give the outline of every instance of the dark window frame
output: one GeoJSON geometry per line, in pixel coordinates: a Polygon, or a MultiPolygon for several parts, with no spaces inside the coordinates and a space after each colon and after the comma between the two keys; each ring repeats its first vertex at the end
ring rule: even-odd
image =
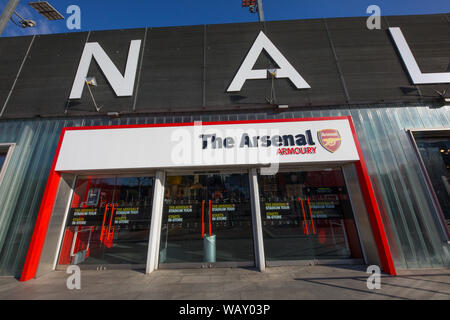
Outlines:
{"type": "Polygon", "coordinates": [[[0,143],[0,153],[6,154],[6,156],[5,160],[3,164],[0,168],[0,184],[1,184],[7,169],[9,163],[12,156],[13,151],[15,146],[15,143],[0,143]]]}
{"type": "Polygon", "coordinates": [[[423,128],[425,129],[412,129],[406,130],[411,140],[412,144],[420,165],[422,173],[425,179],[427,184],[427,188],[432,199],[433,204],[435,208],[435,212],[439,222],[442,230],[447,242],[450,243],[450,232],[447,226],[446,220],[442,209],[437,196],[427,169],[423,160],[422,156],[418,147],[416,139],[420,137],[421,138],[438,138],[448,136],[450,135],[450,128],[439,128],[429,129],[423,128]]]}

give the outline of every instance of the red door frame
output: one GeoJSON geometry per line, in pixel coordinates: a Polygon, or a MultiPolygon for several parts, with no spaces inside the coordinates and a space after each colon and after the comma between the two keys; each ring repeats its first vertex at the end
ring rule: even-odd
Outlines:
{"type": "MultiPolygon", "coordinates": [[[[29,247],[23,270],[21,276],[20,281],[27,281],[35,277],[44,243],[59,185],[61,176],[55,169],[66,131],[81,130],[118,129],[128,128],[166,127],[195,126],[193,122],[191,123],[159,124],[129,125],[101,126],[81,127],[69,127],[63,128],[61,133],[44,194],[29,247]]],[[[348,120],[360,160],[355,163],[356,168],[366,207],[369,214],[369,218],[376,243],[383,270],[390,275],[396,275],[396,272],[387,238],[373,189],[353,122],[351,116],[342,116],[340,117],[335,117],[288,119],[251,120],[243,121],[203,122],[202,125],[231,125],[242,124],[265,123],[299,122],[312,121],[339,120],[348,120]]]]}

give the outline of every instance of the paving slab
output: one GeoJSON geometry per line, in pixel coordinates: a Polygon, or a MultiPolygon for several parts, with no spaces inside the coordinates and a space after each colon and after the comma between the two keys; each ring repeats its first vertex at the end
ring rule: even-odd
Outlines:
{"type": "Polygon", "coordinates": [[[379,299],[384,300],[436,299],[443,300],[450,300],[450,269],[419,270],[403,272],[400,276],[393,277],[385,274],[381,275],[381,289],[371,290],[367,287],[366,266],[285,266],[267,268],[265,272],[247,268],[187,269],[158,270],[149,275],[133,270],[81,270],[81,290],[68,290],[66,282],[69,275],[62,271],[55,271],[27,282],[21,282],[11,277],[0,277],[0,300],[22,299],[37,300],[55,299],[60,300],[70,299],[135,300],[287,300],[307,300],[311,299],[332,300],[350,299],[365,300],[379,299]]]}

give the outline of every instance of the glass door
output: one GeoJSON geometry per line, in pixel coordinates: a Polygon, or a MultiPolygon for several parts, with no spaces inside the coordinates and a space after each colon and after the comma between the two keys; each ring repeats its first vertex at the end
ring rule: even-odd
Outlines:
{"type": "Polygon", "coordinates": [[[259,176],[260,199],[264,241],[265,257],[270,266],[270,261],[284,261],[329,259],[333,260],[354,258],[361,259],[362,255],[360,244],[349,198],[341,169],[324,169],[326,170],[280,172],[272,176],[259,176]]]}
{"type": "Polygon", "coordinates": [[[115,176],[107,177],[99,177],[92,176],[78,178],[68,216],[58,262],[59,265],[105,266],[117,265],[144,268],[146,263],[152,207],[153,185],[153,178],[144,176],[128,177],[115,176]]]}
{"type": "Polygon", "coordinates": [[[183,266],[254,265],[252,222],[248,174],[222,174],[218,173],[206,174],[198,174],[167,176],[162,221],[159,262],[161,266],[183,266]]]}

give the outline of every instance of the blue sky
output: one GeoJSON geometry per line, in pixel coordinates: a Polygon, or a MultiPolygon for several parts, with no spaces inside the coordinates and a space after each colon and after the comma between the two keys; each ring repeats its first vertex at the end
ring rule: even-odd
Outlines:
{"type": "MultiPolygon", "coordinates": [[[[243,22],[250,22],[258,20],[257,14],[250,14],[247,8],[241,8],[241,0],[175,0],[171,1],[137,0],[49,0],[63,15],[68,16],[66,12],[68,6],[74,4],[81,7],[81,30],[73,30],[78,31],[132,28],[208,24],[243,22]]],[[[383,15],[450,13],[450,0],[382,0],[378,1],[354,0],[264,0],[264,8],[266,20],[306,19],[311,18],[338,17],[366,16],[366,8],[370,5],[375,4],[381,7],[383,15]]],[[[32,0],[23,0],[16,11],[25,18],[35,20],[38,24],[37,28],[27,29],[21,29],[10,22],[2,36],[18,36],[25,35],[70,32],[66,26],[66,21],[49,22],[38,14],[26,4],[32,0]]],[[[4,8],[8,0],[0,0],[0,12],[4,8]]]]}

